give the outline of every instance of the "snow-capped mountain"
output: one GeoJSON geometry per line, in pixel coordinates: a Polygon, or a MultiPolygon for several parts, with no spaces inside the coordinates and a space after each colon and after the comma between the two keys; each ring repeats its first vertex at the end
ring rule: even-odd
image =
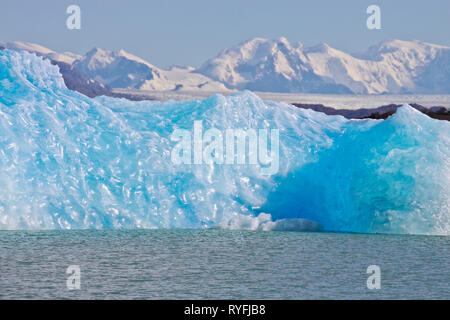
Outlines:
{"type": "Polygon", "coordinates": [[[291,45],[286,38],[272,40],[257,38],[240,44],[232,48],[223,50],[217,57],[208,61],[196,71],[223,83],[229,88],[244,89],[259,91],[288,92],[322,92],[345,93],[351,92],[343,85],[330,81],[326,81],[315,73],[304,51],[303,46],[299,43],[291,45]]]}
{"type": "Polygon", "coordinates": [[[164,70],[157,67],[132,54],[125,52],[124,50],[116,51],[103,50],[95,47],[80,59],[74,62],[75,67],[97,81],[107,84],[113,88],[127,88],[147,90],[165,91],[170,90],[194,90],[227,91],[226,87],[221,83],[214,81],[207,77],[197,73],[193,73],[194,69],[187,67],[174,67],[169,70],[164,70]]]}
{"type": "Polygon", "coordinates": [[[115,88],[140,88],[148,80],[160,80],[161,76],[158,69],[154,66],[139,58],[127,53],[122,50],[116,52],[94,48],[79,60],[75,61],[74,66],[79,70],[85,73],[93,79],[109,85],[115,88]]]}
{"type": "Polygon", "coordinates": [[[397,40],[387,41],[370,48],[365,52],[353,55],[332,48],[325,43],[305,49],[300,43],[292,45],[284,38],[274,40],[255,38],[223,51],[216,57],[204,63],[197,71],[225,84],[228,88],[249,89],[259,91],[294,92],[343,93],[371,94],[388,93],[450,93],[450,87],[448,80],[450,76],[450,48],[417,41],[403,41],[397,40]]]}
{"type": "Polygon", "coordinates": [[[236,89],[241,90],[245,89],[264,92],[381,94],[418,93],[450,94],[450,48],[438,45],[417,41],[389,40],[376,45],[361,53],[351,54],[335,49],[324,43],[311,47],[305,47],[300,43],[291,43],[285,38],[273,39],[255,38],[222,51],[218,56],[207,61],[199,68],[174,66],[166,70],[153,65],[146,61],[123,50],[112,51],[95,48],[83,56],[67,52],[59,53],[39,45],[25,42],[16,42],[0,43],[0,47],[18,50],[27,50],[48,58],[58,64],[65,64],[63,70],[70,70],[72,80],[79,74],[112,88],[158,91],[223,92],[236,89]]]}

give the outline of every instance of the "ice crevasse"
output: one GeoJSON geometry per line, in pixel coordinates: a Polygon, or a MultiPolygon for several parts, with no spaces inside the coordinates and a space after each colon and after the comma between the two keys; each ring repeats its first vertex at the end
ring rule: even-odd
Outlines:
{"type": "Polygon", "coordinates": [[[33,54],[3,50],[0,54],[0,230],[19,229],[67,229],[168,228],[207,228],[214,227],[271,230],[320,230],[344,232],[450,235],[450,122],[432,119],[405,104],[388,120],[352,120],[297,108],[288,104],[265,101],[248,91],[229,96],[215,95],[199,101],[136,102],[108,97],[91,98],[67,89],[57,67],[33,54]],[[170,137],[176,129],[194,130],[194,122],[201,120],[204,129],[213,128],[223,132],[229,129],[277,129],[279,133],[279,169],[274,175],[261,174],[260,164],[176,164],[170,159],[175,142],[170,137]]]}

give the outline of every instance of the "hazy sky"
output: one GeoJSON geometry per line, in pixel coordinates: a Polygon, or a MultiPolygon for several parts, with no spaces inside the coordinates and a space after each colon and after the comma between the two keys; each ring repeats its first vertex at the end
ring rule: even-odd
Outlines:
{"type": "Polygon", "coordinates": [[[292,42],[300,41],[307,47],[324,41],[335,48],[351,53],[364,50],[369,46],[388,39],[420,40],[450,46],[450,0],[387,0],[327,0],[304,1],[298,0],[109,0],[26,0],[0,0],[0,41],[20,40],[38,43],[57,51],[70,51],[83,54],[93,47],[118,50],[122,48],[149,61],[157,66],[164,67],[176,64],[197,66],[223,49],[254,37],[277,38],[283,36],[292,42]],[[381,30],[368,30],[366,26],[366,9],[371,3],[381,6],[381,30]],[[81,7],[81,30],[67,30],[66,25],[66,9],[71,3],[81,7]]]}

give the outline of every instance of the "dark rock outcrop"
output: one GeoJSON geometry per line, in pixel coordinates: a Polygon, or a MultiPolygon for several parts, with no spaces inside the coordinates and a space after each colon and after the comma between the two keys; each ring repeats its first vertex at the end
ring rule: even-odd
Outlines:
{"type": "Polygon", "coordinates": [[[81,93],[89,97],[94,97],[103,95],[108,96],[120,98],[125,98],[129,100],[139,101],[144,100],[152,100],[142,95],[143,96],[124,93],[120,93],[112,92],[111,87],[105,84],[99,82],[92,79],[84,73],[79,70],[73,65],[62,62],[52,60],[51,63],[58,66],[61,74],[68,89],[76,91],[81,93]]]}
{"type": "Polygon", "coordinates": [[[77,91],[91,98],[96,96],[105,95],[112,95],[111,88],[90,78],[86,75],[75,68],[71,65],[63,62],[51,60],[51,63],[58,66],[61,74],[68,89],[72,90],[77,91]]]}
{"type": "MultiPolygon", "coordinates": [[[[330,115],[339,115],[343,116],[348,119],[363,119],[367,118],[376,119],[385,119],[394,114],[401,105],[396,104],[392,104],[386,105],[376,108],[363,108],[354,110],[348,109],[337,109],[330,107],[325,106],[321,104],[306,104],[294,103],[295,106],[301,108],[306,109],[310,109],[330,115]]],[[[444,107],[439,106],[435,107],[427,108],[418,104],[411,103],[411,106],[416,109],[432,118],[450,121],[450,110],[444,107]]]]}

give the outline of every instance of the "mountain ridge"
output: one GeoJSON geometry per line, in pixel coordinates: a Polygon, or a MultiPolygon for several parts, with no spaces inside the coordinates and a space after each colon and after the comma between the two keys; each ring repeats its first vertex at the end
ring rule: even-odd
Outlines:
{"type": "MultiPolygon", "coordinates": [[[[390,40],[371,47],[360,55],[352,55],[331,47],[324,43],[312,47],[294,46],[290,45],[284,37],[275,40],[256,38],[241,43],[231,48],[224,50],[215,57],[205,62],[197,71],[223,83],[230,87],[260,91],[266,91],[261,85],[261,77],[272,84],[272,92],[335,93],[373,94],[394,93],[450,93],[450,86],[440,83],[441,73],[437,70],[433,73],[428,74],[428,68],[438,61],[436,57],[445,61],[450,60],[450,48],[443,46],[417,41],[390,40]],[[286,80],[289,84],[299,83],[295,86],[285,85],[286,80]],[[427,74],[427,81],[420,77],[427,74]],[[439,90],[434,90],[435,85],[439,90]],[[429,84],[424,86],[424,82],[429,84]]],[[[436,69],[441,69],[445,63],[437,63],[436,69]]]]}
{"type": "Polygon", "coordinates": [[[178,66],[166,69],[160,68],[135,55],[122,50],[114,51],[94,48],[82,56],[68,52],[59,53],[40,45],[26,42],[0,42],[0,46],[10,49],[31,51],[57,62],[67,64],[96,82],[113,88],[161,91],[210,91],[225,92],[235,90],[247,90],[268,92],[347,94],[450,94],[450,47],[415,40],[409,41],[394,39],[381,42],[361,52],[352,54],[333,48],[325,43],[305,48],[301,42],[291,43],[284,37],[275,39],[253,38],[221,51],[217,56],[207,60],[198,68],[178,66]]]}

